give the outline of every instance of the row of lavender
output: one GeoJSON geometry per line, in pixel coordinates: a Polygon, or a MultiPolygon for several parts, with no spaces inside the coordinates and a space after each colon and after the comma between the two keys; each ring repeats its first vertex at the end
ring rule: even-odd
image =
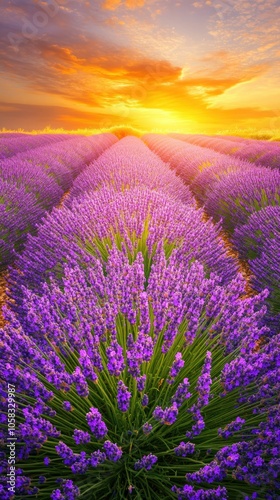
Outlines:
{"type": "Polygon", "coordinates": [[[273,142],[263,141],[238,137],[226,136],[210,136],[200,135],[178,134],[170,134],[171,138],[182,140],[198,146],[210,148],[218,152],[231,155],[234,158],[243,160],[263,166],[271,168],[280,168],[280,146],[279,142],[273,142]]]}
{"type": "Polygon", "coordinates": [[[54,136],[45,137],[39,136],[23,137],[22,140],[16,139],[2,139],[11,143],[13,140],[20,144],[16,150],[27,149],[8,158],[0,160],[0,268],[4,267],[14,259],[16,253],[22,249],[28,234],[34,232],[37,226],[48,211],[60,202],[63,195],[71,186],[73,181],[89,161],[93,160],[112,144],[117,141],[116,137],[110,134],[103,134],[86,138],[78,136],[74,137],[69,136],[61,138],[54,136]],[[29,138],[33,141],[33,149],[31,148],[29,138]]]}
{"type": "Polygon", "coordinates": [[[14,134],[4,134],[0,136],[0,159],[5,159],[13,156],[24,151],[28,151],[35,148],[47,145],[51,145],[60,142],[64,140],[67,140],[71,137],[67,134],[45,134],[35,135],[12,133],[14,134]]]}
{"type": "Polygon", "coordinates": [[[145,142],[162,157],[163,161],[169,161],[171,166],[190,187],[193,193],[200,204],[205,206],[205,210],[218,223],[221,219],[223,226],[241,257],[248,262],[252,275],[252,285],[258,292],[267,287],[270,293],[267,302],[269,309],[267,319],[274,332],[279,332],[280,312],[280,293],[279,289],[280,271],[280,170],[258,166],[209,149],[164,136],[150,134],[144,137],[145,142]]]}
{"type": "MultiPolygon", "coordinates": [[[[267,329],[261,326],[266,292],[250,298],[245,295],[245,280],[237,273],[236,262],[226,253],[217,225],[203,220],[203,211],[196,208],[188,187],[153,153],[138,139],[128,137],[114,144],[77,177],[63,206],[46,217],[36,236],[29,236],[25,250],[10,271],[11,303],[5,312],[8,323],[2,331],[0,379],[1,383],[2,437],[6,442],[7,389],[4,380],[16,387],[18,424],[16,428],[18,464],[15,473],[16,495],[65,500],[101,498],[190,499],[276,499],[279,486],[279,411],[273,401],[279,391],[279,350],[276,337],[262,345],[267,329]]],[[[1,499],[10,499],[13,495],[5,478],[5,457],[3,453],[1,499]]]]}

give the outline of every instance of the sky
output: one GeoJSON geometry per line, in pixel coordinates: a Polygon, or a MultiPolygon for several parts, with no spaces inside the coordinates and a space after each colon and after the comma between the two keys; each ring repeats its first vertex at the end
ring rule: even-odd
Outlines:
{"type": "Polygon", "coordinates": [[[132,126],[147,131],[166,132],[209,133],[236,128],[280,128],[280,64],[280,0],[177,0],[2,0],[0,28],[0,128],[33,130],[46,127],[71,129],[112,127],[118,125],[132,126]]]}

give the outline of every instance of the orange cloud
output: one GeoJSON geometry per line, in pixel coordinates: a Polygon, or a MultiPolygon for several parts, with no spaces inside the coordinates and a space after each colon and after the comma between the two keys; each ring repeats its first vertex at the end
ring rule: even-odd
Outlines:
{"type": "Polygon", "coordinates": [[[104,0],[106,1],[102,4],[102,8],[106,10],[115,10],[121,5],[122,1],[120,0],[104,0]]]}
{"type": "Polygon", "coordinates": [[[131,10],[132,10],[143,7],[145,5],[146,1],[147,0],[105,0],[105,1],[102,6],[104,10],[115,10],[121,6],[121,5],[125,5],[125,7],[131,10]]]}

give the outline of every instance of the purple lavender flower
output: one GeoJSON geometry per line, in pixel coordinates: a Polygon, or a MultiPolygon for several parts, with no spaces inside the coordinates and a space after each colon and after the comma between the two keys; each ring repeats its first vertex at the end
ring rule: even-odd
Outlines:
{"type": "Polygon", "coordinates": [[[62,484],[62,491],[58,489],[53,491],[51,495],[51,500],[75,500],[80,495],[80,491],[78,487],[74,484],[72,480],[66,479],[68,480],[63,481],[62,484]]]}
{"type": "Polygon", "coordinates": [[[63,459],[63,463],[66,465],[70,466],[75,462],[75,458],[73,450],[64,443],[63,442],[59,442],[59,443],[55,448],[58,455],[63,459]]]}
{"type": "Polygon", "coordinates": [[[80,367],[77,366],[74,371],[72,375],[72,379],[75,384],[76,388],[77,394],[82,397],[87,397],[89,393],[89,390],[87,382],[85,377],[80,367]]]}
{"type": "Polygon", "coordinates": [[[64,500],[65,498],[61,491],[58,489],[54,490],[51,494],[51,500],[64,500]]]}
{"type": "Polygon", "coordinates": [[[228,439],[231,436],[236,432],[240,431],[245,423],[246,422],[245,419],[243,419],[239,417],[238,416],[235,420],[228,424],[226,426],[224,429],[218,429],[218,435],[224,438],[224,439],[228,439]]]}
{"type": "Polygon", "coordinates": [[[90,442],[91,438],[89,433],[81,430],[75,429],[74,431],[73,438],[75,442],[77,445],[84,444],[90,442]]]}
{"type": "Polygon", "coordinates": [[[73,408],[70,402],[68,401],[63,401],[63,405],[62,405],[64,410],[70,412],[74,409],[73,408]]]}
{"type": "Polygon", "coordinates": [[[95,468],[96,467],[100,464],[103,463],[106,459],[107,458],[105,453],[100,451],[101,450],[96,450],[98,451],[93,452],[90,457],[90,462],[91,466],[95,468]]]}
{"type": "Polygon", "coordinates": [[[186,473],[186,478],[188,481],[192,481],[199,484],[205,482],[210,484],[214,482],[218,482],[223,480],[226,476],[226,471],[225,467],[221,466],[215,461],[209,465],[206,465],[197,472],[191,473],[186,473]]]}
{"type": "Polygon", "coordinates": [[[178,500],[227,500],[228,498],[227,491],[225,487],[219,487],[215,489],[207,489],[209,490],[202,489],[196,490],[193,486],[189,485],[185,485],[182,489],[175,486],[172,487],[172,491],[178,495],[178,500]]]}
{"type": "Polygon", "coordinates": [[[189,382],[188,378],[184,378],[182,383],[179,384],[177,389],[174,395],[171,400],[173,404],[175,404],[179,407],[183,404],[186,399],[190,398],[191,394],[188,390],[190,385],[189,382]]]}
{"type": "Polygon", "coordinates": [[[125,367],[123,355],[123,351],[121,347],[118,343],[118,342],[114,340],[111,344],[110,347],[107,348],[106,352],[108,360],[108,362],[107,367],[110,374],[111,375],[115,376],[119,376],[124,369],[125,367]]]}
{"type": "Polygon", "coordinates": [[[120,380],[118,383],[117,399],[118,407],[120,411],[125,412],[129,409],[130,401],[132,394],[128,390],[124,383],[120,380]]]}
{"type": "Polygon", "coordinates": [[[150,471],[153,466],[158,460],[158,459],[155,455],[151,454],[147,455],[144,455],[141,459],[137,461],[134,465],[135,470],[139,470],[144,468],[148,471],[149,469],[150,471]]]}
{"type": "Polygon", "coordinates": [[[93,364],[91,359],[87,352],[83,349],[81,349],[80,352],[79,362],[82,368],[82,371],[85,378],[89,379],[94,382],[96,382],[98,377],[97,376],[94,370],[93,364]]]}
{"type": "Polygon", "coordinates": [[[104,438],[106,435],[108,431],[106,424],[103,422],[101,413],[99,412],[97,408],[91,407],[89,412],[86,415],[86,419],[91,431],[98,440],[104,438]]]}
{"type": "Polygon", "coordinates": [[[107,440],[107,441],[104,442],[103,448],[104,448],[107,459],[115,462],[119,460],[122,456],[123,453],[121,448],[118,445],[111,442],[107,440]]]}
{"type": "Polygon", "coordinates": [[[171,425],[176,421],[178,414],[178,407],[176,403],[174,402],[170,407],[166,407],[164,411],[160,406],[156,407],[153,413],[153,418],[154,416],[155,420],[159,421],[163,424],[167,425],[171,425]]]}
{"type": "Polygon", "coordinates": [[[205,426],[205,422],[203,417],[200,411],[195,404],[188,410],[192,415],[192,417],[195,423],[192,427],[191,431],[187,431],[186,433],[186,437],[191,438],[192,438],[200,434],[204,430],[205,426]]]}
{"type": "Polygon", "coordinates": [[[194,453],[195,451],[195,446],[193,443],[187,442],[181,442],[180,445],[175,448],[174,451],[177,456],[180,456],[185,457],[194,453]]]}
{"type": "Polygon", "coordinates": [[[173,383],[174,380],[182,368],[184,367],[185,363],[183,359],[182,358],[182,354],[183,353],[180,352],[176,353],[175,358],[169,373],[170,380],[167,380],[168,383],[173,383]]]}
{"type": "Polygon", "coordinates": [[[88,469],[90,464],[90,460],[87,456],[86,452],[83,451],[79,454],[75,455],[75,460],[73,464],[71,466],[71,470],[73,474],[84,474],[86,473],[88,469]]]}
{"type": "Polygon", "coordinates": [[[196,389],[198,396],[196,404],[198,408],[202,408],[204,406],[208,405],[210,397],[210,389],[212,382],[211,376],[210,375],[212,363],[212,356],[210,351],[207,351],[203,367],[202,368],[201,374],[198,379],[196,389]]]}
{"type": "Polygon", "coordinates": [[[145,387],[146,379],[146,375],[142,375],[144,376],[141,376],[136,379],[137,381],[137,390],[140,392],[144,391],[145,387]]]}
{"type": "Polygon", "coordinates": [[[159,406],[157,406],[154,411],[153,413],[153,417],[158,421],[162,421],[164,416],[164,410],[159,406]]]}
{"type": "Polygon", "coordinates": [[[142,399],[141,401],[141,405],[144,407],[148,405],[149,403],[149,398],[147,394],[144,394],[142,399]]]}
{"type": "Polygon", "coordinates": [[[152,430],[153,429],[152,425],[147,422],[142,426],[142,427],[144,434],[148,435],[152,430]]]}

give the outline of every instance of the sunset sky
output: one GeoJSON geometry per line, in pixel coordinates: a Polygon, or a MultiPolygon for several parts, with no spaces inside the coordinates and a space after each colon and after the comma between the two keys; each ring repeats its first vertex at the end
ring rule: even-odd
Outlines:
{"type": "Polygon", "coordinates": [[[130,125],[145,130],[195,132],[213,132],[236,127],[273,128],[280,127],[280,70],[279,66],[280,46],[280,0],[225,0],[173,0],[1,0],[0,77],[0,128],[33,130],[49,126],[53,128],[62,127],[66,129],[108,127],[118,125],[130,125]]]}

